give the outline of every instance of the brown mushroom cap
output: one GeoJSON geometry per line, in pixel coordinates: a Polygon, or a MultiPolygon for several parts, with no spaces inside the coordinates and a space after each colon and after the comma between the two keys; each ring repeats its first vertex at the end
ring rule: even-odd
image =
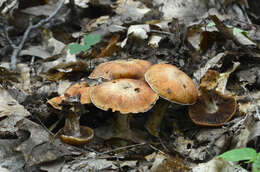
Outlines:
{"type": "Polygon", "coordinates": [[[117,60],[103,63],[99,64],[89,76],[90,79],[95,79],[102,78],[106,80],[111,80],[123,78],[142,79],[144,78],[144,74],[147,70],[152,64],[149,61],[136,59],[131,59],[127,60],[117,60]]]}
{"type": "Polygon", "coordinates": [[[176,67],[172,65],[168,64],[156,64],[149,68],[145,74],[145,79],[153,90],[163,98],[172,102],[180,104],[194,104],[197,99],[198,95],[198,91],[195,84],[190,77],[176,67]]]}
{"type": "Polygon", "coordinates": [[[54,97],[50,99],[47,101],[47,105],[51,105],[51,107],[55,109],[62,110],[62,106],[59,105],[61,104],[64,97],[60,96],[57,97],[54,97]]]}
{"type": "Polygon", "coordinates": [[[92,140],[94,136],[94,132],[93,129],[90,128],[85,126],[80,126],[80,136],[74,136],[64,135],[64,134],[60,136],[61,141],[63,141],[65,143],[77,146],[83,145],[88,143],[92,140]]]}
{"type": "Polygon", "coordinates": [[[90,89],[90,88],[87,83],[83,82],[79,83],[77,83],[69,87],[65,92],[65,94],[64,92],[65,97],[71,97],[75,96],[80,95],[80,103],[83,104],[90,104],[91,102],[89,93],[90,89]]]}
{"type": "Polygon", "coordinates": [[[191,106],[189,106],[189,115],[191,119],[195,124],[203,126],[220,126],[224,124],[231,119],[234,115],[236,111],[237,104],[235,99],[233,97],[229,96],[225,96],[218,92],[214,91],[213,96],[214,101],[215,101],[217,106],[216,110],[214,110],[207,108],[206,104],[202,96],[200,96],[195,104],[191,106]]]}
{"type": "Polygon", "coordinates": [[[63,95],[56,97],[53,98],[47,101],[47,104],[52,106],[53,108],[58,110],[62,110],[62,108],[61,104],[63,100],[66,100],[66,98],[75,96],[80,95],[80,103],[83,104],[89,104],[91,103],[90,96],[90,88],[87,83],[81,82],[83,83],[77,83],[73,85],[66,89],[65,93],[63,95]]]}
{"type": "Polygon", "coordinates": [[[112,111],[118,111],[123,114],[132,113],[146,112],[151,108],[158,98],[158,95],[148,86],[146,82],[142,80],[124,79],[112,80],[114,81],[105,82],[90,89],[90,95],[92,103],[102,110],[112,109],[112,111]]]}

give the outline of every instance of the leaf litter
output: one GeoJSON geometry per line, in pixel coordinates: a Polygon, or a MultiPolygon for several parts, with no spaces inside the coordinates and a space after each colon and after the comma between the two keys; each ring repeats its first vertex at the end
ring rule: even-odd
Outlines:
{"type": "MultiPolygon", "coordinates": [[[[10,43],[20,39],[28,24],[29,17],[34,23],[50,15],[57,7],[56,1],[46,0],[40,3],[29,4],[25,2],[1,3],[0,29],[4,32],[0,34],[0,156],[0,169],[8,171],[113,171],[167,171],[193,171],[199,172],[209,168],[213,171],[250,171],[251,167],[240,164],[240,167],[217,157],[220,154],[234,148],[250,147],[259,152],[259,115],[260,99],[259,92],[260,74],[258,12],[255,8],[254,1],[238,1],[230,3],[229,1],[163,1],[159,0],[151,1],[144,0],[140,1],[125,0],[109,1],[77,1],[73,4],[67,0],[58,14],[41,28],[32,30],[17,59],[17,68],[14,72],[9,68],[11,54],[10,43]],[[110,134],[115,126],[114,117],[111,111],[104,112],[93,105],[82,105],[80,112],[80,124],[91,127],[96,133],[92,141],[80,147],[71,146],[60,141],[59,137],[66,122],[68,108],[65,102],[60,109],[51,109],[45,103],[52,98],[62,95],[67,88],[76,83],[87,82],[91,87],[106,81],[99,80],[92,80],[87,77],[99,63],[115,60],[132,58],[147,60],[154,64],[159,63],[168,63],[176,66],[189,75],[199,87],[202,77],[210,70],[214,70],[220,73],[216,89],[224,93],[235,97],[238,105],[235,116],[221,127],[205,127],[197,126],[189,119],[187,107],[171,104],[165,112],[160,131],[159,137],[150,136],[144,126],[153,109],[143,114],[131,117],[130,127],[139,137],[143,137],[146,143],[134,143],[132,139],[126,140],[122,138],[102,138],[103,133],[110,134]],[[98,35],[99,39],[88,38],[88,35],[98,35]],[[80,51],[71,53],[70,46],[80,51]]],[[[77,101],[77,97],[71,97],[71,101],[77,101]]],[[[71,110],[77,106],[69,106],[71,110]]]]}

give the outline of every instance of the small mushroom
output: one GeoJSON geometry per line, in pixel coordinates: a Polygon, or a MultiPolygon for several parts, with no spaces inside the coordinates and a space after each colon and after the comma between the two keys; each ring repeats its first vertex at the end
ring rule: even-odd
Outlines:
{"type": "Polygon", "coordinates": [[[90,88],[87,83],[83,82],[79,83],[74,84],[65,90],[64,94],[60,96],[56,97],[53,98],[47,101],[47,104],[51,105],[54,109],[61,110],[62,110],[62,106],[61,105],[62,101],[65,101],[67,98],[72,97],[79,95],[80,95],[80,103],[83,104],[90,104],[91,102],[90,98],[89,93],[90,88]]]}
{"type": "Polygon", "coordinates": [[[64,94],[65,97],[73,97],[79,95],[80,95],[80,103],[83,104],[90,104],[91,102],[89,93],[90,89],[89,85],[87,83],[83,82],[79,83],[77,83],[73,85],[67,89],[66,90],[64,94]]]}
{"type": "Polygon", "coordinates": [[[200,95],[197,102],[193,105],[189,107],[189,115],[191,119],[195,124],[203,126],[221,126],[223,125],[231,119],[234,115],[236,111],[237,105],[235,98],[231,96],[224,95],[216,90],[216,89],[220,75],[217,71],[213,70],[208,70],[201,80],[200,89],[200,95]]]}
{"type": "Polygon", "coordinates": [[[227,122],[233,117],[236,111],[237,105],[235,98],[228,96],[223,95],[220,93],[216,91],[208,91],[211,92],[206,95],[210,94],[210,98],[205,98],[205,95],[200,96],[195,104],[189,107],[189,115],[191,119],[195,124],[203,126],[213,126],[215,127],[224,125],[227,122]]]}
{"type": "Polygon", "coordinates": [[[164,99],[159,99],[158,103],[157,103],[153,114],[149,118],[145,126],[150,133],[155,136],[158,137],[160,131],[160,127],[163,116],[163,114],[167,108],[170,102],[171,102],[183,105],[189,105],[194,104],[198,97],[198,92],[195,84],[189,76],[175,66],[168,64],[155,64],[146,71],[145,76],[145,80],[150,86],[159,96],[164,99]]]}
{"type": "Polygon", "coordinates": [[[115,114],[116,118],[116,137],[118,137],[130,140],[134,140],[133,135],[130,129],[129,122],[129,115],[138,113],[145,112],[152,108],[159,96],[150,88],[146,82],[142,80],[126,79],[118,79],[107,82],[104,82],[101,84],[91,88],[90,93],[91,100],[94,105],[99,108],[106,111],[110,109],[114,112],[118,112],[115,114]]]}
{"type": "Polygon", "coordinates": [[[96,79],[101,78],[105,80],[111,80],[123,78],[142,79],[144,79],[144,74],[148,68],[152,65],[149,61],[136,59],[130,59],[126,60],[118,60],[102,63],[97,66],[89,76],[90,79],[96,79]]]}
{"type": "Polygon", "coordinates": [[[65,98],[61,96],[56,96],[58,97],[54,97],[50,99],[47,101],[47,105],[49,105],[53,108],[58,110],[62,110],[62,105],[61,107],[62,100],[65,98]]]}
{"type": "Polygon", "coordinates": [[[65,113],[66,113],[65,125],[63,129],[63,133],[60,137],[61,140],[66,143],[74,145],[80,145],[85,144],[91,141],[93,137],[94,133],[94,132],[91,128],[84,126],[80,126],[79,121],[80,116],[82,109],[82,104],[89,104],[91,103],[89,94],[89,90],[90,88],[87,83],[78,83],[73,85],[66,90],[64,94],[58,97],[55,97],[47,101],[47,104],[51,105],[52,107],[56,109],[61,110],[65,113]]]}

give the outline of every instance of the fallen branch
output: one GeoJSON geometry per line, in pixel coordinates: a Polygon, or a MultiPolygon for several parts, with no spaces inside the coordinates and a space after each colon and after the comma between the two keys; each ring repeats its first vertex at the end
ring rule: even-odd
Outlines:
{"type": "Polygon", "coordinates": [[[38,23],[34,24],[33,25],[31,20],[30,19],[29,25],[24,33],[22,40],[16,45],[10,38],[8,34],[8,30],[7,27],[3,27],[3,31],[6,39],[7,41],[13,49],[13,51],[11,57],[11,61],[10,66],[11,70],[15,70],[16,69],[17,57],[22,49],[24,45],[24,44],[28,37],[31,31],[32,30],[38,28],[43,25],[50,21],[58,12],[61,8],[63,5],[65,0],[61,0],[60,4],[58,6],[54,12],[48,17],[39,21],[38,23]]]}

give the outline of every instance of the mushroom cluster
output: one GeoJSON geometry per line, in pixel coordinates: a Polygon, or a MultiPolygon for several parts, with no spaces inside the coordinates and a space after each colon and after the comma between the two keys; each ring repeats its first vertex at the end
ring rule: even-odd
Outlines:
{"type": "Polygon", "coordinates": [[[158,98],[158,96],[163,97],[156,103],[156,107],[153,113],[149,118],[145,126],[149,133],[155,136],[159,135],[161,123],[164,112],[167,108],[170,102],[185,105],[189,105],[194,104],[198,96],[198,92],[195,84],[190,77],[173,65],[167,64],[157,64],[153,65],[149,62],[142,60],[118,60],[100,64],[93,71],[88,78],[94,79],[101,78],[105,80],[110,80],[110,82],[105,82],[91,89],[90,93],[91,101],[99,108],[105,110],[112,109],[112,111],[118,111],[116,117],[118,134],[120,134],[131,139],[131,132],[129,128],[129,119],[127,115],[121,115],[124,114],[130,114],[144,112],[148,110],[154,105],[158,98]],[[134,85],[138,82],[140,86],[134,85]],[[99,101],[96,101],[97,97],[99,97],[99,101]],[[128,109],[133,108],[132,111],[128,109]]]}
{"type": "MultiPolygon", "coordinates": [[[[135,59],[131,59],[127,60],[117,60],[100,64],[94,70],[89,77],[91,79],[97,79],[101,78],[104,82],[96,86],[89,87],[87,83],[82,83],[73,85],[66,90],[64,94],[58,97],[54,97],[46,102],[55,109],[62,110],[66,109],[66,119],[64,129],[64,134],[60,137],[63,142],[76,145],[84,144],[83,142],[79,143],[78,139],[83,137],[84,131],[80,130],[84,127],[79,125],[79,121],[81,110],[81,105],[93,103],[97,107],[103,110],[113,109],[111,110],[116,112],[115,116],[116,118],[115,137],[119,137],[132,140],[132,133],[129,126],[129,114],[134,114],[148,111],[155,103],[158,98],[158,96],[148,85],[144,80],[144,74],[146,71],[152,64],[148,61],[135,59]],[[77,97],[81,100],[71,103],[70,99],[77,97]],[[68,104],[70,105],[68,110],[68,104]]],[[[92,139],[93,134],[91,136],[92,139]]]]}
{"type": "Polygon", "coordinates": [[[144,60],[134,59],[127,60],[118,60],[102,63],[95,68],[88,78],[93,79],[97,79],[101,78],[104,82],[90,89],[90,97],[93,104],[97,107],[101,109],[106,111],[110,109],[114,112],[115,120],[114,132],[113,137],[117,137],[129,140],[136,141],[134,134],[130,129],[130,125],[129,123],[131,115],[136,114],[147,111],[153,107],[158,98],[158,96],[149,86],[144,80],[144,73],[153,65],[149,62],[144,60]]]}
{"type": "MultiPolygon", "coordinates": [[[[105,111],[110,110],[114,113],[116,124],[114,136],[130,140],[134,140],[133,132],[131,131],[129,122],[131,115],[146,112],[152,108],[156,104],[155,108],[147,121],[145,126],[149,133],[155,136],[159,135],[161,123],[163,115],[169,104],[171,102],[183,105],[192,105],[198,100],[198,91],[195,84],[189,76],[174,66],[169,64],[158,64],[152,65],[149,61],[134,59],[130,59],[128,60],[118,60],[102,63],[95,68],[89,76],[90,79],[102,79],[102,82],[97,85],[89,87],[87,83],[83,83],[75,84],[66,90],[66,91],[62,96],[53,98],[46,103],[50,104],[53,107],[60,110],[64,109],[69,104],[70,113],[67,116],[65,127],[65,134],[60,138],[65,142],[70,143],[66,139],[69,137],[81,137],[84,132],[79,124],[79,120],[82,104],[92,104],[105,111]],[[71,103],[70,99],[76,97],[80,99],[75,103],[71,103]]],[[[190,110],[190,114],[197,113],[193,110],[190,110]]],[[[93,133],[89,135],[93,138],[93,133]]]]}

